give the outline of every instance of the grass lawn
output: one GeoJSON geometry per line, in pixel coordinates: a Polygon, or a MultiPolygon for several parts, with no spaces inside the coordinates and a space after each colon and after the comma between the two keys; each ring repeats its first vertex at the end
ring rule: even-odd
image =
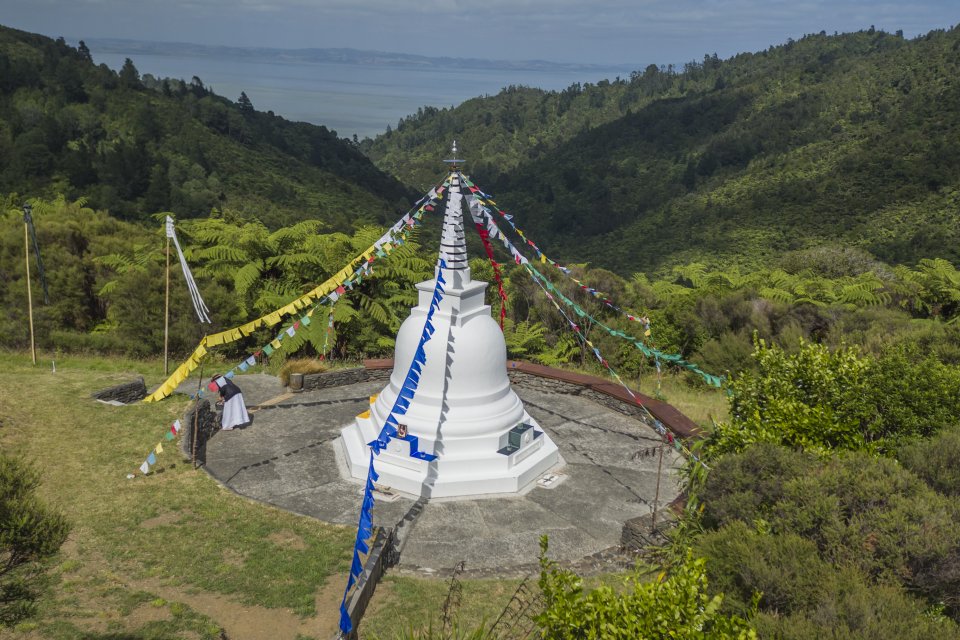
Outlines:
{"type": "Polygon", "coordinates": [[[106,358],[63,358],[52,373],[49,358],[35,368],[23,354],[7,353],[0,380],[0,447],[24,455],[43,471],[42,497],[65,513],[74,527],[54,572],[60,578],[50,597],[43,600],[39,618],[5,634],[25,638],[218,638],[223,627],[231,638],[329,637],[336,626],[336,611],[355,532],[295,515],[238,497],[183,460],[173,443],[162,438],[170,423],[184,412],[189,401],[179,396],[163,402],[115,407],[92,401],[90,393],[142,374],[154,385],[162,378],[159,364],[106,358]],[[159,441],[167,448],[158,458],[157,473],[142,478],[136,468],[159,441]],[[254,625],[254,618],[264,619],[264,635],[242,628],[254,625]],[[245,622],[239,612],[253,612],[245,622]]]}
{"type": "MultiPolygon", "coordinates": [[[[43,471],[42,498],[65,513],[74,528],[53,568],[54,587],[41,603],[39,617],[12,630],[0,630],[0,638],[65,640],[218,639],[223,629],[231,640],[331,638],[336,629],[339,605],[355,531],[295,515],[237,496],[185,461],[174,443],[163,438],[171,422],[183,414],[190,402],[180,395],[158,403],[114,407],[91,400],[91,392],[144,375],[150,388],[163,380],[161,362],[89,357],[62,357],[53,373],[48,356],[34,367],[26,354],[6,352],[0,379],[0,448],[25,456],[43,471]],[[164,445],[153,474],[142,478],[137,468],[159,441],[164,445]]],[[[363,636],[386,639],[438,619],[449,588],[446,580],[388,576],[377,592],[360,629],[363,636]]],[[[462,629],[494,621],[511,598],[520,580],[463,580],[462,604],[457,611],[462,629]]],[[[682,410],[717,416],[726,405],[722,394],[699,394],[668,377],[662,394],[682,410]]]]}

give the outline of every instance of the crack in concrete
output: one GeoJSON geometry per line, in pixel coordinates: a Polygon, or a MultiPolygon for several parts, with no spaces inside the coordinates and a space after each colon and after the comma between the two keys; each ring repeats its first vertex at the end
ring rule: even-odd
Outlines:
{"type": "Polygon", "coordinates": [[[290,451],[278,454],[270,458],[265,459],[258,462],[245,465],[238,468],[228,479],[224,481],[224,485],[230,485],[231,481],[235,479],[241,472],[266,465],[283,457],[289,457],[298,453],[305,449],[309,449],[335,440],[340,434],[309,443],[290,451]]]}

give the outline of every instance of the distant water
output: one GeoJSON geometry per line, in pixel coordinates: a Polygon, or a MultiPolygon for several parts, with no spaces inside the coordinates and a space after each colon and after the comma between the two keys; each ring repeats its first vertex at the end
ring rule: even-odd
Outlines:
{"type": "Polygon", "coordinates": [[[508,85],[520,85],[552,90],[563,89],[576,82],[595,82],[627,75],[622,69],[600,70],[568,70],[556,71],[459,69],[441,70],[434,68],[387,66],[339,63],[271,62],[255,63],[208,56],[155,55],[139,53],[97,53],[93,47],[95,61],[118,70],[129,56],[141,74],[189,80],[195,75],[217,94],[235,101],[244,90],[258,111],[271,111],[290,120],[320,124],[334,130],[342,137],[373,137],[385,131],[388,125],[395,128],[399,119],[416,112],[420,106],[448,107],[455,106],[470,98],[488,94],[492,96],[508,85]]]}

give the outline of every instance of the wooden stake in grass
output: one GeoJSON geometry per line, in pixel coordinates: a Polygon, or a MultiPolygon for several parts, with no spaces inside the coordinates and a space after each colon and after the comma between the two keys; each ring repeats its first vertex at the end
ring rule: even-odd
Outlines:
{"type": "Polygon", "coordinates": [[[30,263],[29,236],[28,223],[32,208],[31,204],[27,203],[23,205],[24,219],[25,247],[26,282],[27,286],[28,302],[28,311],[32,362],[35,366],[37,362],[35,343],[32,304],[32,297],[30,271],[30,263]]]}
{"type": "Polygon", "coordinates": [[[199,406],[203,380],[203,370],[204,362],[201,360],[199,371],[197,395],[194,410],[194,421],[192,433],[191,461],[194,469],[197,469],[196,458],[197,435],[199,418],[199,406]]]}
{"type": "Polygon", "coordinates": [[[170,237],[166,237],[166,269],[165,310],[164,335],[164,376],[169,375],[168,362],[168,348],[169,326],[169,307],[170,285],[170,237]]]}
{"type": "Polygon", "coordinates": [[[652,523],[652,533],[656,534],[656,527],[657,513],[659,501],[660,486],[662,466],[663,456],[663,441],[661,440],[659,447],[658,469],[656,482],[655,497],[653,508],[652,523]]]}

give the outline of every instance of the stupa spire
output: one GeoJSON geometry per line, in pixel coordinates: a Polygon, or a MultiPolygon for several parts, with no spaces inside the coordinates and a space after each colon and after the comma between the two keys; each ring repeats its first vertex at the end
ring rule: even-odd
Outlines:
{"type": "Polygon", "coordinates": [[[460,191],[459,177],[453,173],[447,197],[447,204],[444,217],[440,243],[439,257],[445,261],[448,270],[461,270],[468,269],[468,258],[466,248],[462,207],[462,195],[460,191]]]}
{"type": "Polygon", "coordinates": [[[455,139],[452,146],[452,158],[443,161],[451,166],[450,184],[447,195],[447,201],[440,241],[439,256],[446,264],[446,272],[444,276],[452,287],[460,287],[471,281],[464,230],[463,209],[463,198],[460,188],[460,182],[457,164],[464,160],[457,158],[457,144],[455,139]]]}

